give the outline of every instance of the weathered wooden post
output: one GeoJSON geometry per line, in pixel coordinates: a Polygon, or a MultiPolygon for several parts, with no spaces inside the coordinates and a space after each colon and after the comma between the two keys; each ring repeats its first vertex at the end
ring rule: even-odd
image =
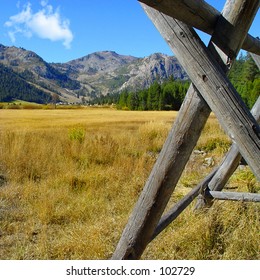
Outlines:
{"type": "MultiPolygon", "coordinates": [[[[130,259],[139,258],[152,236],[157,223],[158,222],[179,177],[180,171],[185,164],[192,149],[189,147],[185,147],[190,139],[186,138],[190,136],[182,122],[177,122],[177,126],[175,126],[167,140],[145,187],[129,220],[129,222],[125,229],[121,239],[113,256],[113,259],[130,259]],[[177,168],[176,163],[176,159],[182,159],[183,154],[185,159],[181,162],[181,168],[177,168]],[[174,146],[174,142],[179,144],[177,151],[171,152],[171,148],[174,146]],[[179,136],[173,140],[171,139],[173,135],[179,136]],[[177,135],[175,131],[182,132],[181,134],[177,135]],[[174,169],[177,174],[171,174],[174,169]]],[[[178,118],[185,120],[185,115],[189,117],[188,106],[186,106],[182,111],[182,117],[178,118]]],[[[194,50],[195,45],[200,46],[201,42],[197,39],[193,41],[191,52],[194,50]]],[[[190,31],[187,27],[182,27],[182,36],[186,36],[190,31]]],[[[159,14],[154,15],[154,21],[156,24],[156,18],[165,15],[159,14]]],[[[202,99],[197,93],[197,99],[201,105],[202,99]]],[[[204,100],[203,103],[201,106],[203,112],[206,106],[204,100]]],[[[248,118],[255,123],[255,120],[246,114],[248,118]]],[[[166,40],[170,43],[170,37],[174,38],[173,34],[166,40]]],[[[214,67],[216,67],[215,72],[220,70],[215,66],[215,62],[213,62],[214,67]]],[[[170,25],[170,32],[174,29],[172,25],[170,25]]],[[[228,82],[224,77],[224,85],[228,82]]],[[[202,81],[205,78],[202,73],[202,81]]],[[[198,134],[195,128],[194,130],[195,134],[198,134]]],[[[208,115],[210,110],[206,109],[208,115]]],[[[165,24],[169,26],[169,21],[165,24]]],[[[180,44],[183,44],[182,40],[180,40],[180,44]]],[[[201,125],[196,124],[196,128],[201,125]]],[[[195,35],[191,33],[192,38],[195,35]]],[[[191,104],[191,102],[187,102],[186,104],[191,104]]],[[[198,135],[192,138],[196,139],[198,135]]],[[[190,98],[190,100],[194,100],[194,98],[190,98]]],[[[223,80],[223,73],[221,77],[223,80]]],[[[231,92],[234,91],[232,87],[231,92]]],[[[208,56],[207,52],[204,53],[208,56]]],[[[192,120],[188,123],[191,124],[192,120]]]]}
{"type": "MultiPolygon", "coordinates": [[[[227,182],[238,166],[242,158],[240,154],[236,144],[233,144],[219,166],[216,168],[203,180],[186,195],[175,204],[160,220],[156,228],[152,238],[154,238],[162,231],[172,222],[177,218],[180,213],[186,209],[198,195],[198,200],[195,206],[195,210],[201,209],[205,207],[209,208],[213,205],[212,199],[217,197],[209,196],[204,196],[200,194],[200,193],[205,191],[208,187],[209,191],[221,191],[224,187],[227,182]]],[[[260,121],[260,96],[253,107],[251,111],[252,114],[259,123],[260,121]]],[[[253,200],[250,201],[259,202],[258,196],[253,195],[253,200]]],[[[240,196],[238,195],[239,199],[242,200],[240,196]]],[[[248,196],[245,194],[244,198],[248,196]]],[[[243,201],[247,201],[245,198],[243,201]]]]}
{"type": "MultiPolygon", "coordinates": [[[[208,183],[209,190],[220,191],[223,189],[230,177],[234,172],[238,166],[242,158],[241,154],[239,152],[238,148],[236,144],[233,144],[232,146],[219,166],[218,170],[217,170],[212,178],[208,183]]],[[[259,96],[251,111],[252,114],[255,118],[258,123],[260,122],[260,98],[259,96]]],[[[199,196],[198,200],[195,206],[195,210],[200,209],[204,207],[209,207],[213,204],[211,203],[213,202],[207,203],[208,200],[205,201],[202,196],[199,196]]],[[[260,70],[260,56],[259,56],[252,54],[251,55],[260,70]]]]}
{"type": "MultiPolygon", "coordinates": [[[[180,22],[162,14],[159,16],[158,12],[154,10],[149,10],[149,16],[153,18],[156,26],[161,29],[161,33],[171,46],[176,56],[203,97],[215,114],[222,126],[233,142],[236,142],[242,155],[245,159],[258,179],[260,179],[260,128],[256,121],[249,111],[232,85],[222,71],[193,30],[189,30],[180,22]]],[[[222,25],[222,29],[226,28],[222,25]]]]}
{"type": "MultiPolygon", "coordinates": [[[[231,176],[237,168],[242,158],[242,157],[236,144],[233,144],[228,152],[220,164],[218,168],[214,173],[214,175],[208,183],[208,186],[210,190],[217,191],[221,191],[224,187],[231,176]]],[[[251,111],[253,115],[258,122],[260,121],[260,96],[251,111]]],[[[213,203],[208,204],[207,201],[204,200],[203,196],[199,196],[197,202],[195,206],[195,210],[200,209],[206,206],[206,207],[210,207],[213,203]]]]}

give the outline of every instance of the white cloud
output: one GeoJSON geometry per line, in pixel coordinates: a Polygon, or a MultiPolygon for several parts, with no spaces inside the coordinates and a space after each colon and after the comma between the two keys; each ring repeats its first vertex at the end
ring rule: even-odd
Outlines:
{"type": "Polygon", "coordinates": [[[48,1],[44,0],[42,0],[41,3],[41,4],[43,7],[47,5],[48,3],[48,1]]]}
{"type": "Polygon", "coordinates": [[[10,27],[14,27],[15,29],[19,29],[19,25],[21,24],[25,24],[30,21],[30,19],[32,16],[31,4],[29,2],[24,9],[19,13],[16,15],[10,17],[9,19],[10,20],[5,23],[5,26],[10,27]]]}
{"type": "Polygon", "coordinates": [[[5,24],[6,27],[10,29],[8,33],[10,38],[13,43],[16,39],[16,34],[20,33],[24,36],[28,37],[35,35],[43,39],[48,39],[52,41],[62,41],[64,46],[69,49],[71,47],[71,43],[73,39],[73,35],[69,27],[70,23],[68,19],[62,19],[60,13],[59,8],[54,11],[52,6],[48,5],[48,1],[41,0],[42,9],[35,13],[33,11],[30,3],[23,7],[23,10],[19,13],[10,17],[8,21],[5,24]]]}

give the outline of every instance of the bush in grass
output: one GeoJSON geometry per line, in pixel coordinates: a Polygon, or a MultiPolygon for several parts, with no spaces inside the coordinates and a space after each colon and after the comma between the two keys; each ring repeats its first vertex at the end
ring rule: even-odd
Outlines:
{"type": "Polygon", "coordinates": [[[213,137],[215,138],[210,138],[206,140],[206,141],[202,143],[197,146],[198,149],[206,152],[210,152],[216,149],[219,149],[224,152],[227,152],[230,146],[230,140],[223,137],[213,137]]]}
{"type": "Polygon", "coordinates": [[[86,132],[84,128],[79,126],[80,127],[75,127],[70,129],[68,135],[70,140],[75,141],[79,141],[77,142],[83,143],[83,142],[85,138],[85,134],[86,132]]]}

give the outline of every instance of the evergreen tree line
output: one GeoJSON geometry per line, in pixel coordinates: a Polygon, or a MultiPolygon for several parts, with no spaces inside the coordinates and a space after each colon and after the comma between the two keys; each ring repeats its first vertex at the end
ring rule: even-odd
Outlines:
{"type": "Polygon", "coordinates": [[[137,92],[129,92],[126,90],[121,93],[118,100],[117,105],[117,109],[142,110],[179,110],[186,93],[189,86],[189,82],[175,81],[171,78],[162,84],[160,84],[156,81],[147,89],[141,90],[137,92]]]}
{"type": "MultiPolygon", "coordinates": [[[[109,104],[116,104],[118,109],[139,110],[178,110],[180,107],[183,101],[189,85],[189,82],[175,81],[172,77],[160,85],[156,80],[150,87],[150,88],[138,91],[130,91],[126,90],[120,93],[106,95],[92,100],[91,104],[98,104],[102,105],[109,104]]],[[[251,109],[260,94],[260,71],[249,54],[245,55],[241,53],[240,57],[234,62],[228,76],[230,80],[240,95],[247,106],[251,109]]]]}
{"type": "Polygon", "coordinates": [[[228,75],[230,80],[240,95],[247,106],[251,109],[256,101],[260,94],[260,72],[257,66],[249,54],[244,55],[241,53],[240,57],[234,62],[232,67],[228,75]]]}
{"type": "Polygon", "coordinates": [[[156,81],[147,89],[136,91],[130,91],[126,89],[120,93],[116,93],[104,95],[98,97],[91,100],[90,104],[107,105],[116,104],[117,109],[124,110],[178,110],[180,107],[185,96],[187,90],[189,86],[189,82],[187,81],[184,82],[175,80],[171,77],[166,81],[162,84],[160,84],[156,81]]]}

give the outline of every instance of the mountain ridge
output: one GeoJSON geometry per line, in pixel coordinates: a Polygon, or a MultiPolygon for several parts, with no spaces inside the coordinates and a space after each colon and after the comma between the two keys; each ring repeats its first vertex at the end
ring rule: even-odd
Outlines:
{"type": "Polygon", "coordinates": [[[81,102],[82,98],[89,100],[98,96],[116,92],[120,92],[125,89],[133,90],[137,90],[149,87],[155,80],[160,82],[172,76],[174,79],[187,80],[188,76],[178,62],[176,57],[158,53],[142,58],[135,57],[130,55],[121,55],[113,51],[100,51],[89,54],[80,58],[63,63],[48,63],[34,52],[22,48],[12,47],[8,47],[0,44],[0,63],[10,69],[21,77],[28,83],[40,90],[53,96],[58,95],[60,100],[67,102],[81,102]]]}

